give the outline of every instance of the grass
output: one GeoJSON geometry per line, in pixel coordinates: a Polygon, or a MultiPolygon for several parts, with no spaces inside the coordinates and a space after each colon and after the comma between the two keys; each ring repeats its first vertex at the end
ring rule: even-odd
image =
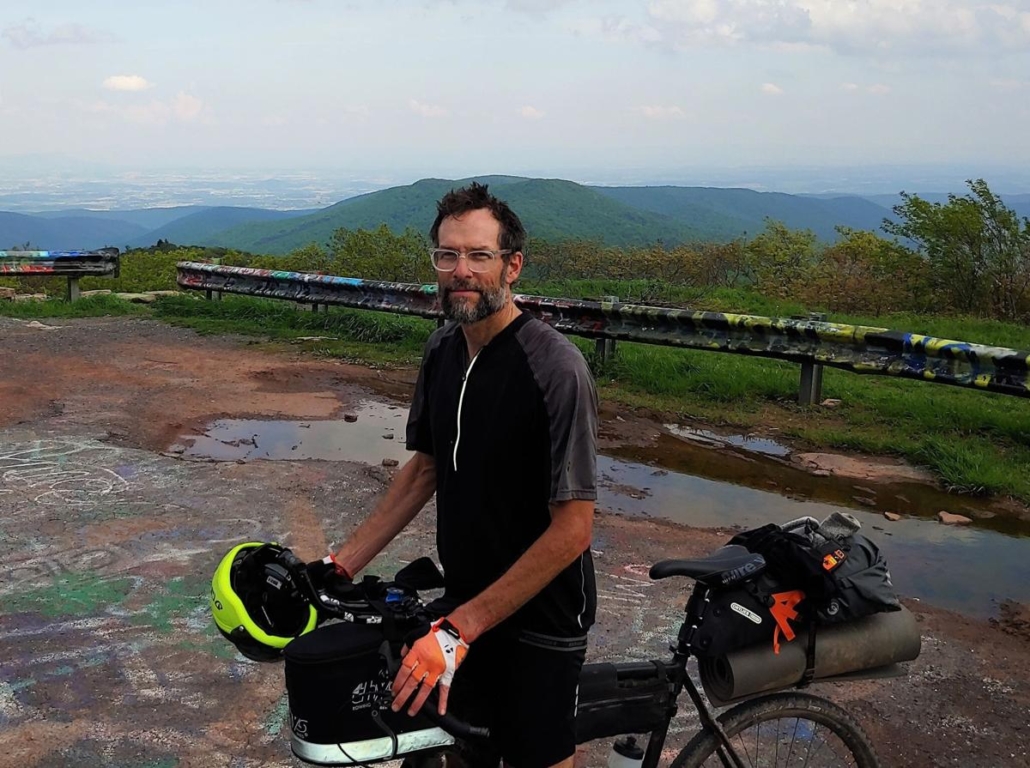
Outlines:
{"type": "MultiPolygon", "coordinates": [[[[694,420],[740,430],[779,429],[781,434],[811,449],[842,449],[900,457],[933,470],[949,487],[962,492],[1010,495],[1030,503],[1030,402],[1012,397],[912,381],[825,369],[823,396],[842,400],[840,408],[801,408],[795,404],[799,377],[799,366],[767,359],[620,342],[615,358],[602,365],[594,358],[592,340],[574,339],[595,367],[601,398],[633,407],[645,407],[678,420],[694,420]]],[[[101,295],[69,305],[62,301],[0,305],[0,313],[24,317],[63,317],[93,315],[146,314],[208,334],[236,333],[295,343],[302,337],[330,337],[300,342],[310,352],[374,365],[417,366],[424,342],[435,325],[430,321],[397,315],[335,308],[326,314],[301,311],[288,302],[227,296],[220,302],[208,302],[189,296],[160,298],[152,307],[141,307],[101,295]]],[[[892,328],[988,344],[1030,349],[1030,330],[1024,326],[976,319],[903,314],[879,317],[833,316],[831,320],[892,328]]],[[[716,291],[707,297],[704,308],[780,316],[801,313],[795,305],[754,296],[740,291],[716,291]]],[[[625,296],[629,286],[594,282],[578,285],[581,294],[622,287],[625,296]]]]}
{"type": "Polygon", "coordinates": [[[149,310],[146,306],[132,303],[107,295],[96,295],[79,299],[78,301],[70,303],[63,299],[51,299],[43,301],[0,301],[0,315],[24,319],[143,315],[148,314],[149,310]]]}
{"type": "Polygon", "coordinates": [[[224,296],[222,301],[206,301],[187,296],[161,297],[154,305],[155,316],[172,324],[192,328],[202,334],[219,334],[232,333],[261,336],[282,341],[300,341],[302,348],[318,354],[378,365],[417,365],[421,357],[423,345],[436,324],[424,319],[380,312],[334,308],[328,312],[306,312],[289,302],[233,296],[224,296]]]}

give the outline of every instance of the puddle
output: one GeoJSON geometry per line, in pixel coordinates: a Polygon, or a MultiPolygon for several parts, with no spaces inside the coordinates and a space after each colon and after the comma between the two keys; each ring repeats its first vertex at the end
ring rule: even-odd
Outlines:
{"type": "MultiPolygon", "coordinates": [[[[847,511],[861,521],[864,532],[880,546],[890,564],[893,580],[904,595],[918,598],[934,605],[981,618],[997,615],[998,604],[1006,598],[1030,603],[1030,541],[989,530],[945,526],[933,521],[910,517],[890,524],[881,513],[848,507],[847,511]]],[[[727,529],[727,540],[733,526],[756,527],[769,522],[781,523],[807,515],[821,520],[844,505],[792,498],[776,493],[658,468],[605,456],[598,459],[598,474],[601,485],[599,503],[602,507],[627,514],[662,518],[697,527],[727,529]]]]}
{"type": "MultiPolygon", "coordinates": [[[[821,519],[841,507],[857,517],[888,558],[894,578],[903,594],[972,616],[987,617],[997,613],[997,604],[1006,599],[1030,602],[1030,522],[992,513],[989,503],[956,496],[916,483],[876,484],[831,477],[817,477],[782,460],[788,449],[768,439],[729,438],[704,431],[677,428],[676,434],[661,434],[648,445],[609,449],[598,459],[599,507],[627,514],[661,518],[696,527],[731,529],[791,520],[805,515],[821,519]],[[945,527],[932,519],[941,508],[975,517],[973,528],[945,527]],[[893,524],[882,517],[884,509],[907,516],[893,524]]],[[[291,421],[225,419],[214,422],[203,434],[183,436],[169,451],[190,458],[222,461],[279,460],[345,460],[377,465],[387,458],[403,463],[411,455],[403,448],[407,408],[367,400],[352,410],[357,420],[291,421]]]]}
{"type": "Polygon", "coordinates": [[[410,455],[404,446],[407,408],[367,401],[350,411],[358,418],[354,421],[334,420],[292,421],[225,419],[213,422],[203,434],[182,436],[168,451],[188,458],[222,461],[279,460],[309,460],[352,461],[380,465],[383,459],[394,459],[403,464],[410,455]]]}
{"type": "Polygon", "coordinates": [[[678,437],[712,447],[724,446],[729,445],[743,450],[767,455],[783,457],[790,455],[791,449],[773,440],[753,435],[722,435],[706,430],[690,428],[674,424],[665,424],[664,428],[678,437]]]}
{"type": "MultiPolygon", "coordinates": [[[[728,447],[713,450],[712,445],[661,433],[646,446],[632,445],[610,448],[605,451],[614,458],[680,473],[759,490],[767,490],[790,499],[821,502],[847,508],[852,512],[865,510],[890,511],[907,516],[921,517],[936,523],[937,513],[942,510],[965,515],[973,519],[973,527],[987,529],[1012,536],[1030,537],[1030,522],[995,509],[991,501],[948,493],[933,486],[914,482],[880,483],[835,476],[819,477],[776,456],[728,447]]],[[[727,440],[721,440],[720,445],[732,446],[727,440]]]]}

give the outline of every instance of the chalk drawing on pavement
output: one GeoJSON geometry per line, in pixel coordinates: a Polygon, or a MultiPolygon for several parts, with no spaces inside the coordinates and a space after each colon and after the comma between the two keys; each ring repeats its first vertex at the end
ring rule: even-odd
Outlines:
{"type": "Polygon", "coordinates": [[[92,508],[105,497],[121,493],[130,487],[130,483],[119,474],[105,467],[94,466],[86,461],[87,453],[92,458],[103,458],[105,453],[115,459],[118,449],[93,442],[68,439],[49,439],[0,449],[0,494],[8,495],[18,491],[32,498],[34,502],[43,505],[63,504],[83,508],[92,508]]]}

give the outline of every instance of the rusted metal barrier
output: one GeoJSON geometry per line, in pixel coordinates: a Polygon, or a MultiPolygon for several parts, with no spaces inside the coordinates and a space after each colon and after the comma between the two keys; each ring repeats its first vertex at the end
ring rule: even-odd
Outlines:
{"type": "MultiPolygon", "coordinates": [[[[793,319],[651,307],[619,303],[516,295],[515,304],[564,333],[597,339],[615,340],[766,357],[803,365],[828,366],[863,374],[894,376],[1030,398],[1030,352],[944,339],[882,328],[840,324],[810,319],[793,319]]],[[[437,304],[437,286],[393,283],[313,274],[243,268],[186,262],[178,264],[178,285],[185,289],[221,292],[288,300],[308,304],[385,311],[437,319],[443,316],[437,304]]]]}
{"type": "Polygon", "coordinates": [[[79,278],[91,276],[118,276],[120,267],[120,254],[118,248],[105,248],[96,250],[82,251],[10,251],[0,250],[0,277],[29,276],[66,277],[68,282],[67,297],[70,302],[79,299],[79,278]]]}

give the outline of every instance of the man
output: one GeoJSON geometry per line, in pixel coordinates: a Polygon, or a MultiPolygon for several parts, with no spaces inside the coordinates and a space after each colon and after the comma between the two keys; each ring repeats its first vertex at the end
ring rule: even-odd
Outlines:
{"type": "Polygon", "coordinates": [[[514,768],[572,767],[575,748],[574,721],[579,674],[585,657],[587,631],[594,620],[596,596],[590,546],[596,489],[597,399],[592,377],[579,350],[559,333],[516,307],[510,290],[524,266],[525,231],[516,214],[482,185],[474,183],[442,197],[431,233],[441,306],[450,323],[433,333],[425,348],[407,427],[407,448],[414,451],[372,513],[335,556],[340,571],[351,576],[362,568],[416,516],[435,492],[437,499],[437,546],[446,581],[445,602],[455,607],[407,652],[394,685],[394,710],[418,711],[437,682],[441,714],[452,699],[456,713],[490,729],[505,765],[514,768]]]}

